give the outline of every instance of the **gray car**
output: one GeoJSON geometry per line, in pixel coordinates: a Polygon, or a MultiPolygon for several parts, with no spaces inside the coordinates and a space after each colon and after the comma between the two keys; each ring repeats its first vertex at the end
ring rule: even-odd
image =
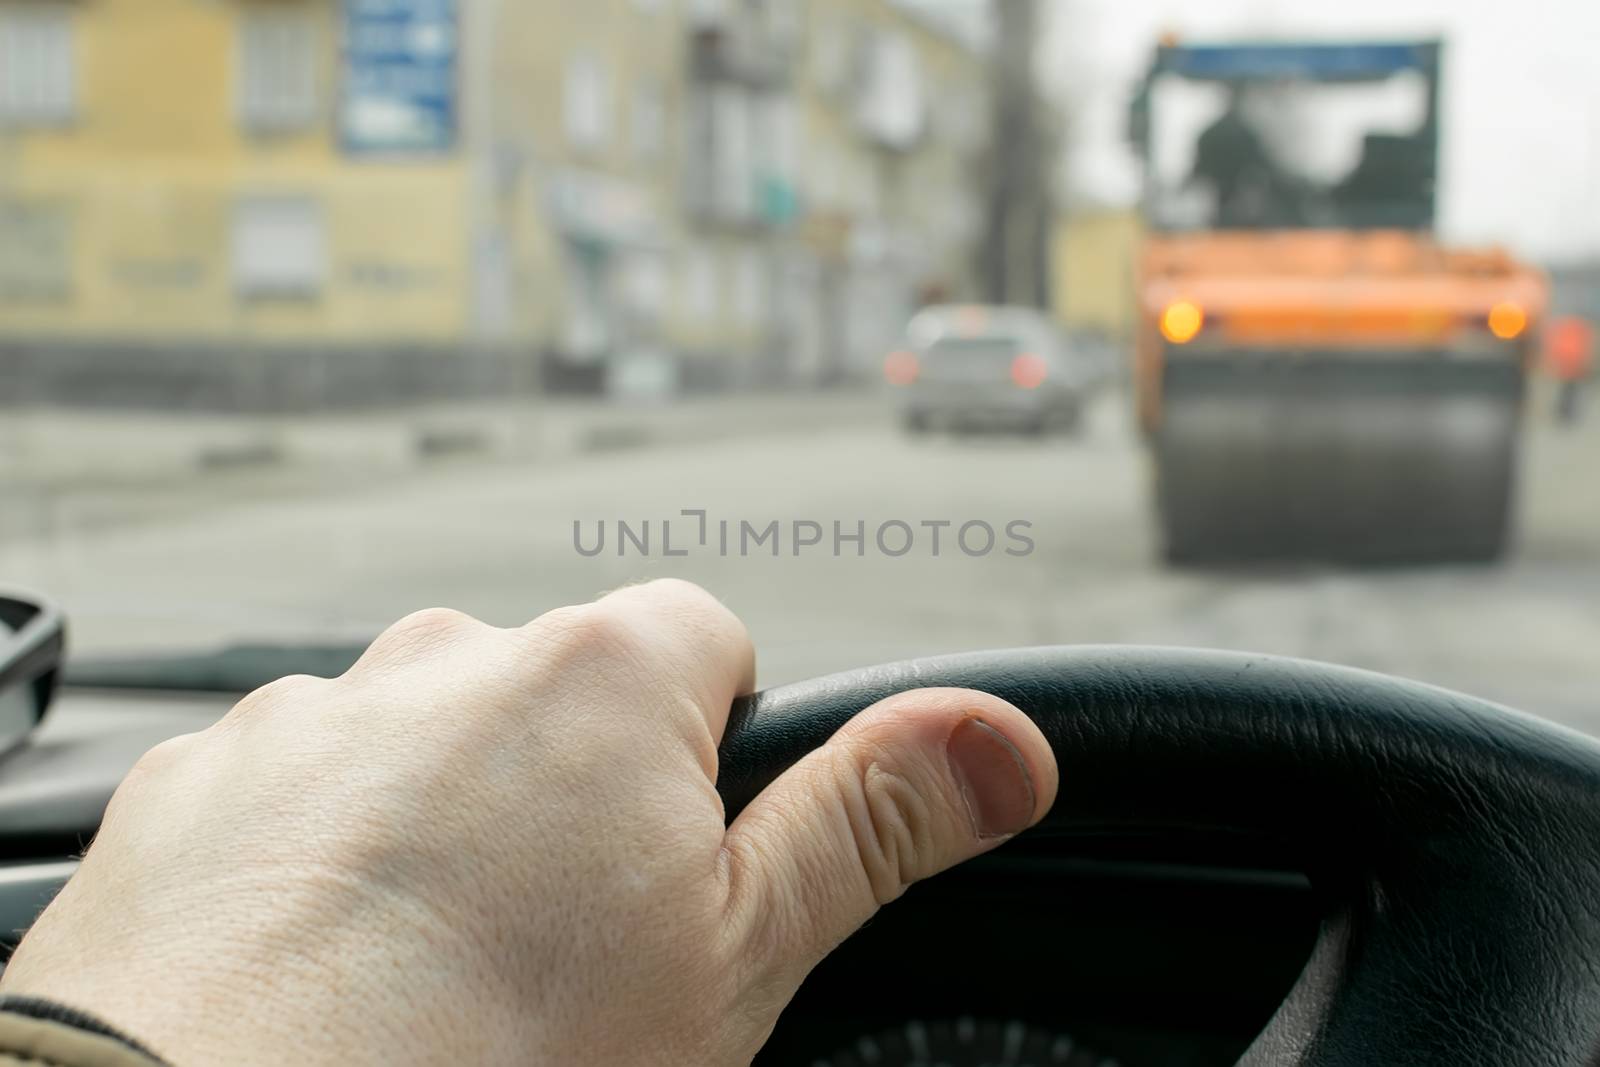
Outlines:
{"type": "Polygon", "coordinates": [[[885,378],[900,391],[903,422],[909,430],[1005,428],[1034,432],[1077,429],[1092,375],[1087,360],[1078,359],[1046,315],[1029,308],[964,305],[931,307],[918,313],[907,326],[907,347],[890,355],[885,365],[885,378]]]}

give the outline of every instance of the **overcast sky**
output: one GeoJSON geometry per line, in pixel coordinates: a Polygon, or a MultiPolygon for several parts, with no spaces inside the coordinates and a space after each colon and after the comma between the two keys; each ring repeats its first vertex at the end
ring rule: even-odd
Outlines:
{"type": "Polygon", "coordinates": [[[1078,193],[1103,202],[1132,202],[1136,187],[1133,166],[1123,140],[1129,87],[1147,63],[1155,41],[1165,29],[1199,42],[1247,38],[1349,39],[1442,37],[1446,41],[1441,226],[1451,240],[1501,243],[1541,259],[1600,255],[1600,0],[1222,0],[1039,0],[1048,26],[1041,58],[1042,74],[1077,114],[1069,182],[1078,193]]]}

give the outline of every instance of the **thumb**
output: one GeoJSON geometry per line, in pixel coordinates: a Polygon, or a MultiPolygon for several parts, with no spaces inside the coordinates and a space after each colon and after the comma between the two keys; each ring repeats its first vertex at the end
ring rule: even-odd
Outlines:
{"type": "Polygon", "coordinates": [[[868,708],[765,789],[738,817],[725,836],[732,924],[755,982],[791,992],[817,962],[908,886],[988,850],[1039,820],[1056,798],[1057,770],[1052,750],[1035,724],[1014,706],[991,695],[960,689],[925,689],[898,694],[868,708]]]}

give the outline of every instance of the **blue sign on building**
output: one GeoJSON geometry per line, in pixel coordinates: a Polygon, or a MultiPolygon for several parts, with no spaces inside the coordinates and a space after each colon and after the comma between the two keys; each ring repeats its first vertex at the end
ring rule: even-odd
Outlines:
{"type": "Polygon", "coordinates": [[[433,153],[449,150],[455,146],[458,123],[458,31],[457,0],[344,0],[344,78],[340,120],[342,144],[351,153],[433,153]]]}

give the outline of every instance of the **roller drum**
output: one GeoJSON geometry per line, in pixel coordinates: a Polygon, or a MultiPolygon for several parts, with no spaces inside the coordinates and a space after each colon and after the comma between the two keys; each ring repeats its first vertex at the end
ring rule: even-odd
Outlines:
{"type": "Polygon", "coordinates": [[[1510,360],[1398,355],[1251,356],[1174,357],[1164,370],[1162,420],[1154,438],[1158,505],[1168,558],[1176,562],[1275,560],[1381,563],[1485,561],[1502,555],[1509,535],[1523,387],[1522,370],[1510,360]]]}

